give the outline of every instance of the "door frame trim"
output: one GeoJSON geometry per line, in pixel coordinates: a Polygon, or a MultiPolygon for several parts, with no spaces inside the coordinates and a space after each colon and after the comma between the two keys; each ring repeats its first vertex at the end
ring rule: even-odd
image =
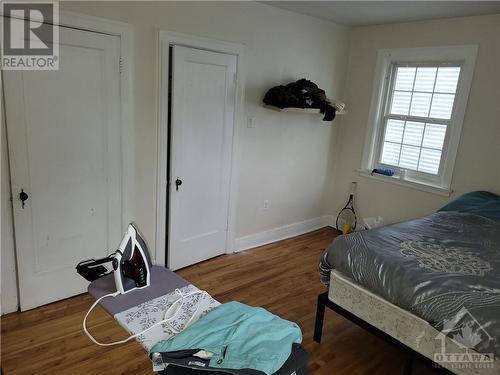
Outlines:
{"type": "Polygon", "coordinates": [[[231,159],[228,217],[225,254],[235,251],[235,237],[236,207],[239,178],[239,146],[240,130],[244,121],[244,95],[247,47],[243,44],[201,37],[164,30],[159,30],[158,35],[158,94],[157,111],[158,115],[157,142],[157,188],[156,211],[156,264],[168,266],[168,261],[166,254],[168,223],[167,218],[168,182],[167,169],[169,160],[168,139],[168,124],[169,60],[169,46],[177,45],[215,52],[237,55],[235,106],[233,126],[233,137],[231,159]]]}

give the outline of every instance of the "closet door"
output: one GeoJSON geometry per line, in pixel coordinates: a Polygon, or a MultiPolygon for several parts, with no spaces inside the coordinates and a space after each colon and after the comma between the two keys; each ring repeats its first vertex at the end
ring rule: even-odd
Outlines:
{"type": "Polygon", "coordinates": [[[228,218],[235,98],[237,57],[232,55],[176,46],[173,49],[173,77],[170,170],[170,182],[169,187],[170,207],[168,240],[168,264],[171,269],[178,269],[225,253],[228,218]]]}
{"type": "Polygon", "coordinates": [[[60,27],[60,69],[56,71],[4,71],[4,83],[9,154],[21,309],[25,310],[84,292],[88,283],[76,273],[75,266],[80,260],[105,256],[120,243],[121,231],[121,178],[120,121],[119,37],[60,27]]]}

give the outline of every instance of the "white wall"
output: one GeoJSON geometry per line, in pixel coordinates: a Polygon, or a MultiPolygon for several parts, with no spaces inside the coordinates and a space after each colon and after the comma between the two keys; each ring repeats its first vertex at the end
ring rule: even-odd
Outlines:
{"type": "Polygon", "coordinates": [[[288,114],[277,113],[262,107],[261,101],[267,89],[275,85],[306,77],[318,83],[333,98],[342,98],[347,66],[349,30],[332,23],[293,13],[255,2],[182,2],[142,2],[138,3],[120,2],[67,2],[61,4],[63,9],[131,23],[135,29],[135,149],[136,195],[137,221],[151,244],[155,236],[157,114],[156,105],[157,83],[156,67],[157,55],[157,32],[161,29],[245,44],[248,49],[248,66],[246,80],[246,115],[254,118],[254,128],[242,128],[240,143],[240,176],[237,209],[236,238],[327,214],[328,184],[332,177],[331,148],[336,123],[321,122],[320,115],[288,114]],[[270,208],[263,211],[263,200],[269,200],[270,208]]]}
{"type": "Polygon", "coordinates": [[[417,217],[431,213],[446,203],[450,198],[374,180],[359,176],[354,170],[361,168],[361,160],[373,86],[377,50],[384,48],[422,47],[443,45],[478,44],[479,50],[453,176],[452,186],[453,192],[451,199],[471,190],[488,190],[500,194],[500,74],[498,70],[500,65],[500,15],[493,15],[357,28],[353,29],[345,100],[349,106],[349,115],[342,119],[339,128],[338,142],[331,203],[331,210],[335,213],[346,200],[350,181],[358,180],[358,211],[362,217],[381,215],[391,222],[417,217]]]}
{"type": "Polygon", "coordinates": [[[0,203],[1,219],[1,243],[0,266],[0,314],[16,311],[18,307],[17,282],[16,275],[16,267],[12,219],[12,205],[10,199],[10,188],[7,149],[7,147],[4,118],[3,98],[1,104],[1,144],[0,148],[1,166],[1,199],[0,203]]]}

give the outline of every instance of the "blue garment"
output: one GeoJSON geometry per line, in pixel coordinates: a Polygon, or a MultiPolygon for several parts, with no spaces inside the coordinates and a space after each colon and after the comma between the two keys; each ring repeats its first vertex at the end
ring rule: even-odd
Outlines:
{"type": "Polygon", "coordinates": [[[240,369],[249,368],[259,370],[269,375],[280,369],[291,353],[293,343],[301,343],[302,339],[301,329],[296,324],[280,318],[261,308],[252,307],[236,302],[229,302],[218,307],[211,311],[178,335],[169,340],[163,340],[154,345],[150,352],[167,352],[190,349],[201,349],[214,353],[209,363],[210,367],[240,369]]]}
{"type": "Polygon", "coordinates": [[[471,213],[485,217],[500,223],[500,196],[490,192],[484,191],[475,191],[464,194],[441,208],[439,211],[455,211],[465,213],[471,213]]]}

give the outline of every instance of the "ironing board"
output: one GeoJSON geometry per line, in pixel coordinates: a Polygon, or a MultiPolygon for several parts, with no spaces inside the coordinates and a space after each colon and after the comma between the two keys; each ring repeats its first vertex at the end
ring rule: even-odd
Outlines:
{"type": "MultiPolygon", "coordinates": [[[[127,294],[101,300],[99,304],[105,310],[130,334],[140,332],[162,319],[165,312],[168,308],[178,297],[174,290],[180,289],[184,294],[199,289],[165,267],[153,266],[151,270],[151,284],[148,288],[131,291],[127,294]]],[[[196,320],[221,304],[208,294],[196,294],[189,297],[182,306],[182,310],[177,314],[178,318],[171,322],[172,328],[181,329],[186,321],[186,317],[190,317],[196,313],[196,320]]],[[[307,353],[298,345],[293,348],[292,353],[286,363],[274,375],[306,375],[307,353]]],[[[160,325],[140,335],[136,339],[148,353],[153,345],[159,341],[171,338],[175,335],[174,331],[165,325],[160,325]]],[[[116,291],[113,274],[110,274],[91,282],[88,288],[89,293],[95,300],[102,296],[116,291]]],[[[199,372],[190,372],[186,369],[179,368],[173,367],[163,373],[167,375],[194,374],[199,372]]],[[[203,374],[208,374],[205,370],[203,374]]]]}

